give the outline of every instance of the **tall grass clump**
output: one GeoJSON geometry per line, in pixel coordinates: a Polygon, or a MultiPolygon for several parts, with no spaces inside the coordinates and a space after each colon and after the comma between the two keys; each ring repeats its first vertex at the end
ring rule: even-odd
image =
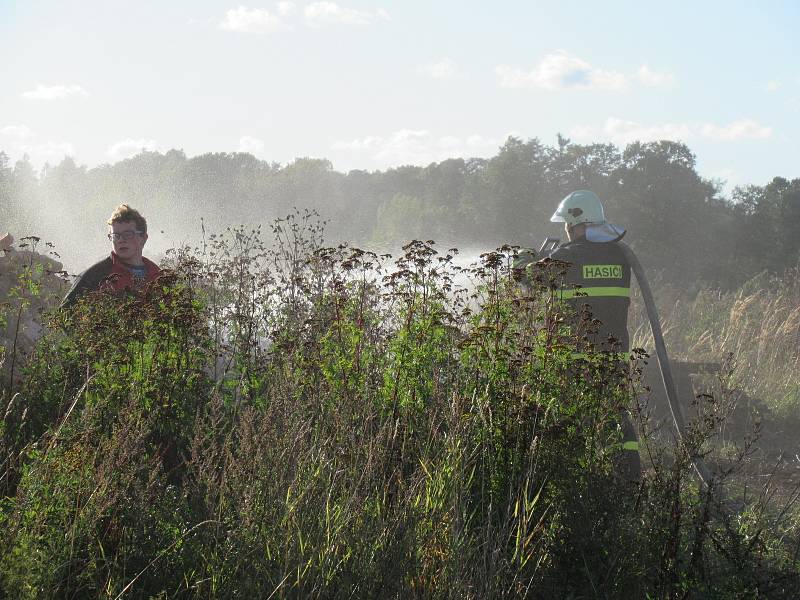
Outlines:
{"type": "MultiPolygon", "coordinates": [[[[690,298],[680,290],[666,288],[662,290],[659,310],[664,322],[665,338],[675,357],[685,361],[719,363],[730,373],[729,386],[738,392],[739,412],[756,413],[769,425],[770,442],[787,448],[796,444],[796,431],[800,423],[800,311],[800,272],[791,269],[779,277],[763,273],[736,290],[725,292],[717,290],[702,290],[690,298]]],[[[633,322],[640,323],[635,341],[643,346],[649,344],[644,320],[638,312],[633,322]]]]}
{"type": "Polygon", "coordinates": [[[536,268],[530,289],[522,290],[513,277],[513,248],[500,248],[463,274],[452,263],[455,250],[440,254],[431,242],[412,241],[395,260],[346,246],[324,248],[321,227],[306,213],[274,223],[269,237],[256,230],[235,229],[208,237],[201,248],[173,251],[166,275],[144,295],[120,300],[96,293],[68,312],[54,315],[5,413],[2,442],[4,499],[0,511],[0,598],[308,598],[791,597],[799,582],[797,513],[791,504],[778,510],[764,498],[746,502],[739,514],[726,511],[715,489],[700,489],[691,477],[691,459],[703,451],[717,424],[712,413],[696,425],[686,444],[669,449],[650,447],[651,467],[638,482],[621,470],[621,414],[636,407],[636,368],[599,353],[573,360],[592,321],[567,314],[550,290],[564,266],[549,262],[536,268]],[[474,282],[468,289],[456,285],[465,275],[474,282]]]}

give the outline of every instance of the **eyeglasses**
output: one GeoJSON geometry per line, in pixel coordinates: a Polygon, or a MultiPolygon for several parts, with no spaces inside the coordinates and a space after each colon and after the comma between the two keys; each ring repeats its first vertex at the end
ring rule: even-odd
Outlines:
{"type": "Polygon", "coordinates": [[[107,235],[108,239],[113,242],[117,242],[121,240],[127,241],[131,240],[134,236],[143,235],[144,232],[138,231],[126,231],[119,233],[111,233],[107,235]]]}

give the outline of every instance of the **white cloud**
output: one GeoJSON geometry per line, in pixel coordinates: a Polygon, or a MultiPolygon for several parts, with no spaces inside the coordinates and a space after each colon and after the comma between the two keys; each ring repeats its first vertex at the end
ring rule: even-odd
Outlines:
{"type": "Polygon", "coordinates": [[[763,139],[772,136],[772,127],[764,126],[751,119],[742,119],[724,126],[720,126],[713,124],[704,124],[700,130],[703,136],[722,141],[733,141],[745,139],[763,139]]]}
{"type": "Polygon", "coordinates": [[[341,141],[335,142],[332,146],[333,150],[358,151],[369,150],[374,148],[383,143],[383,138],[378,136],[367,136],[367,137],[350,141],[341,141]]]}
{"type": "Polygon", "coordinates": [[[569,137],[582,141],[592,140],[598,138],[600,129],[591,126],[581,125],[576,125],[569,130],[569,137]]]}
{"type": "Polygon", "coordinates": [[[239,141],[238,152],[249,153],[255,155],[260,154],[264,149],[265,145],[262,140],[249,136],[242,136],[239,141]]]}
{"type": "Polygon", "coordinates": [[[31,159],[33,163],[51,162],[55,162],[66,156],[75,156],[75,148],[73,144],[69,142],[63,141],[45,140],[47,141],[36,143],[19,143],[12,146],[12,153],[20,155],[28,155],[31,159]]]}
{"type": "Polygon", "coordinates": [[[19,140],[23,140],[33,137],[33,132],[27,125],[8,125],[0,128],[0,135],[5,137],[12,138],[19,140]]]}
{"type": "Polygon", "coordinates": [[[304,14],[309,25],[318,26],[329,24],[356,25],[367,25],[378,19],[388,19],[390,15],[384,10],[379,10],[373,13],[343,7],[333,2],[327,1],[320,1],[309,4],[304,10],[304,14]]]}
{"type": "Polygon", "coordinates": [[[288,27],[279,16],[275,15],[264,9],[250,9],[244,6],[241,6],[227,11],[224,19],[220,22],[219,27],[224,30],[233,32],[263,34],[278,31],[288,27]]]}
{"type": "Polygon", "coordinates": [[[377,151],[374,155],[374,159],[390,164],[427,164],[436,160],[435,146],[436,142],[428,130],[419,130],[403,129],[394,133],[378,147],[377,151]]]}
{"type": "Polygon", "coordinates": [[[443,59],[426,65],[420,68],[419,72],[423,75],[430,78],[443,80],[450,79],[456,79],[459,75],[459,71],[455,62],[449,58],[443,58],[443,59]]]}
{"type": "Polygon", "coordinates": [[[638,69],[636,75],[636,79],[643,85],[650,87],[669,87],[673,85],[674,81],[674,75],[666,72],[657,72],[650,69],[648,65],[644,64],[638,69]]]}
{"type": "Polygon", "coordinates": [[[610,117],[606,121],[601,129],[589,126],[578,126],[570,129],[570,136],[578,140],[589,141],[596,141],[600,139],[606,139],[618,145],[625,145],[635,141],[648,142],[667,139],[672,140],[686,140],[692,136],[692,129],[688,124],[673,123],[646,125],[633,121],[610,117]]]}
{"type": "Polygon", "coordinates": [[[65,156],[75,156],[75,146],[68,141],[44,140],[26,125],[19,124],[0,127],[0,141],[3,145],[3,150],[7,151],[11,156],[21,156],[27,154],[34,163],[52,162],[65,156]]]}
{"type": "MultiPolygon", "coordinates": [[[[274,11],[258,8],[251,8],[241,5],[236,8],[227,10],[224,18],[218,24],[220,29],[233,32],[263,34],[292,29],[290,22],[297,12],[297,4],[290,0],[279,0],[275,5],[274,11]]],[[[379,19],[387,20],[389,16],[385,10],[367,11],[344,7],[334,2],[323,0],[308,4],[297,18],[304,19],[307,25],[313,27],[321,27],[325,25],[367,25],[379,19]]]]}
{"type": "Polygon", "coordinates": [[[781,81],[773,80],[766,83],[765,90],[768,92],[775,92],[782,88],[783,85],[781,81]]]}
{"type": "Polygon", "coordinates": [[[576,126],[570,130],[570,136],[578,140],[587,141],[608,140],[618,145],[625,145],[635,141],[647,142],[663,140],[686,141],[691,138],[700,136],[725,141],[766,138],[772,134],[772,128],[761,125],[751,119],[744,119],[722,126],[712,123],[702,123],[698,124],[682,123],[645,124],[610,116],[600,128],[588,126],[576,126]]]}
{"type": "Polygon", "coordinates": [[[642,64],[635,73],[629,74],[597,68],[584,59],[571,55],[561,49],[545,56],[534,69],[525,69],[503,65],[496,66],[495,70],[503,87],[516,88],[537,88],[550,91],[567,90],[626,91],[634,83],[649,87],[671,87],[675,79],[673,73],[653,71],[647,64],[642,64]]]}
{"type": "Polygon", "coordinates": [[[495,71],[500,78],[501,86],[515,88],[539,88],[552,91],[565,89],[582,90],[602,90],[617,91],[626,89],[629,83],[627,77],[620,73],[596,68],[586,61],[562,51],[557,51],[544,57],[537,66],[530,70],[526,70],[505,65],[496,66],[495,71]]]}
{"type": "Polygon", "coordinates": [[[86,97],[90,94],[79,85],[56,85],[48,86],[41,84],[37,84],[36,88],[22,93],[21,97],[28,99],[47,100],[63,99],[72,96],[86,97]]]}
{"type": "Polygon", "coordinates": [[[31,146],[23,146],[23,150],[27,153],[41,159],[52,159],[61,158],[65,156],[74,156],[75,150],[73,144],[63,141],[55,141],[49,140],[45,142],[31,146]]]}
{"type": "Polygon", "coordinates": [[[121,160],[135,155],[144,150],[152,151],[157,149],[158,145],[155,140],[142,138],[138,139],[127,138],[116,142],[108,147],[108,155],[115,160],[121,160]]]}
{"type": "Polygon", "coordinates": [[[427,130],[400,129],[386,138],[375,136],[369,136],[349,142],[340,142],[333,145],[334,150],[364,150],[369,151],[371,158],[383,164],[426,164],[434,161],[434,150],[435,140],[427,130]]]}
{"type": "Polygon", "coordinates": [[[281,1],[277,3],[277,10],[280,15],[284,16],[288,15],[294,11],[295,7],[294,2],[288,1],[281,1]]]}
{"type": "Polygon", "coordinates": [[[678,123],[670,123],[651,125],[645,125],[635,122],[612,117],[607,120],[604,126],[604,133],[614,142],[620,144],[627,144],[634,141],[685,140],[691,137],[692,131],[689,125],[678,123]]]}
{"type": "Polygon", "coordinates": [[[444,150],[455,150],[459,148],[462,144],[462,140],[460,138],[453,136],[446,136],[439,138],[437,143],[438,147],[444,150]]]}
{"type": "Polygon", "coordinates": [[[489,138],[476,134],[465,137],[451,136],[450,135],[437,137],[427,130],[400,129],[386,137],[372,135],[350,141],[341,141],[332,145],[333,150],[365,154],[380,168],[409,164],[423,165],[452,158],[466,158],[494,154],[506,138],[489,138]]]}

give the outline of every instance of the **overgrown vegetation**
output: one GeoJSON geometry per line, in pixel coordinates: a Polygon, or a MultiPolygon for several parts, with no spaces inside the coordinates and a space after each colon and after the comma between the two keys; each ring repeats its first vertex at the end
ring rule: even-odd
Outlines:
{"type": "Polygon", "coordinates": [[[236,229],[170,254],[170,272],[144,296],[115,300],[97,294],[67,314],[56,314],[19,381],[4,381],[0,438],[0,597],[17,598],[309,598],[516,598],[520,597],[793,598],[800,584],[800,532],[794,494],[778,506],[766,496],[744,494],[733,512],[717,493],[749,452],[748,442],[709,491],[698,487],[691,474],[690,457],[711,452],[724,398],[702,400],[701,416],[682,445],[664,448],[649,437],[647,420],[634,410],[641,424],[647,470],[640,484],[620,476],[620,414],[641,395],[636,360],[629,367],[601,354],[576,362],[570,358],[577,338],[562,307],[553,300],[548,283],[559,276],[557,265],[542,267],[539,284],[522,293],[509,267],[515,250],[503,247],[463,274],[452,263],[454,251],[438,253],[432,243],[411,242],[396,261],[346,246],[324,248],[320,226],[307,213],[274,223],[268,242],[258,230],[236,229]],[[472,279],[470,288],[460,289],[455,277],[472,279]]]}

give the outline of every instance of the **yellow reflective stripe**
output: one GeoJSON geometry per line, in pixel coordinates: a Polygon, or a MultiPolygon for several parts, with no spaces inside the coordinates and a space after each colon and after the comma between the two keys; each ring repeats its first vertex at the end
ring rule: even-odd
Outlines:
{"type": "Polygon", "coordinates": [[[569,299],[582,296],[595,297],[630,297],[630,287],[585,287],[574,289],[563,289],[557,290],[562,299],[569,299]]]}
{"type": "Polygon", "coordinates": [[[630,360],[631,352],[597,352],[592,354],[582,353],[572,353],[571,356],[572,359],[588,359],[592,357],[603,356],[603,357],[610,356],[619,360],[630,360]]]}
{"type": "Polygon", "coordinates": [[[608,448],[613,449],[620,449],[624,451],[639,451],[639,442],[636,440],[632,440],[630,441],[626,441],[620,444],[617,443],[609,445],[608,448]]]}
{"type": "Polygon", "coordinates": [[[622,444],[622,448],[623,450],[634,451],[639,451],[639,445],[638,441],[634,440],[632,441],[626,441],[622,444]]]}

